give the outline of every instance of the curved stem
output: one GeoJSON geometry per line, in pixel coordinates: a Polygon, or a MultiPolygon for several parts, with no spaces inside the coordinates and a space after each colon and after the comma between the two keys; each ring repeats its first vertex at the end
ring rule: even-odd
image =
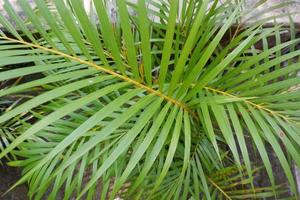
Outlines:
{"type": "Polygon", "coordinates": [[[226,92],[222,91],[209,87],[204,87],[205,89],[221,94],[225,96],[228,96],[236,99],[241,100],[246,103],[258,109],[263,110],[272,115],[275,115],[283,119],[288,122],[295,122],[290,119],[284,115],[281,114],[277,112],[267,108],[261,105],[254,103],[251,101],[245,99],[241,97],[236,96],[226,92]]]}
{"type": "Polygon", "coordinates": [[[83,60],[77,57],[72,56],[55,49],[46,48],[46,47],[40,45],[34,44],[28,42],[15,39],[7,37],[0,37],[0,39],[6,40],[14,42],[19,43],[32,47],[40,49],[54,54],[59,55],[79,63],[87,65],[96,69],[112,75],[132,84],[136,86],[144,89],[150,93],[154,94],[182,108],[190,113],[191,113],[191,111],[186,105],[181,102],[176,100],[171,97],[166,95],[159,91],[145,85],[141,83],[126,76],[117,73],[112,70],[106,68],[98,65],[89,61],[83,60]]]}
{"type": "Polygon", "coordinates": [[[224,190],[214,182],[211,178],[207,177],[208,181],[222,193],[228,200],[232,200],[224,190]]]}

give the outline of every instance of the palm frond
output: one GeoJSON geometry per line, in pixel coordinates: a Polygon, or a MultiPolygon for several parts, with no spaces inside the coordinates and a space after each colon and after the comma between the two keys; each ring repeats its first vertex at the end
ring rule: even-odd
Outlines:
{"type": "MultiPolygon", "coordinates": [[[[293,29],[290,41],[280,42],[280,35],[288,30],[280,25],[269,28],[262,26],[268,19],[242,25],[241,16],[251,13],[244,9],[244,4],[226,1],[221,4],[216,0],[211,3],[207,0],[191,1],[140,1],[133,3],[117,0],[116,5],[118,9],[116,22],[110,19],[105,1],[93,1],[96,21],[83,9],[83,0],[55,1],[48,3],[42,0],[35,0],[37,8],[33,8],[24,0],[18,0],[19,4],[26,15],[26,19],[19,18],[9,1],[5,1],[5,9],[16,24],[11,23],[0,12],[0,23],[6,30],[0,33],[0,80],[7,83],[0,91],[1,101],[0,158],[8,157],[10,166],[23,167],[23,176],[11,189],[22,183],[28,182],[30,199],[41,199],[49,192],[49,199],[56,199],[58,192],[63,191],[64,199],[113,199],[117,196],[140,199],[236,199],[277,197],[284,194],[289,189],[280,190],[275,179],[267,146],[269,144],[280,163],[293,199],[298,197],[297,185],[291,169],[293,162],[300,168],[299,85],[299,51],[295,47],[300,44],[293,29]],[[267,172],[270,185],[261,188],[254,183],[258,168],[252,160],[248,145],[252,145],[264,164],[260,170],[267,172]],[[272,37],[276,38],[275,46],[269,46],[268,41],[272,37]],[[9,100],[13,95],[20,98],[15,104],[9,100]],[[240,23],[232,34],[231,26],[240,23]],[[263,43],[261,50],[256,46],[259,42],[263,43]],[[2,105],[10,107],[2,109],[2,105]]],[[[270,10],[284,6],[280,4],[273,6],[270,10]]]]}

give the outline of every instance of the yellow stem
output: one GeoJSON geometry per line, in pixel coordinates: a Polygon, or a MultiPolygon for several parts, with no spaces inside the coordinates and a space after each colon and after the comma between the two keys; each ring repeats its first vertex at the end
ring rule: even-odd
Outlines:
{"type": "Polygon", "coordinates": [[[207,177],[208,181],[220,191],[227,199],[232,200],[222,188],[219,188],[221,187],[217,185],[211,178],[207,177]]]}
{"type": "Polygon", "coordinates": [[[110,74],[121,79],[130,83],[131,83],[136,86],[144,89],[150,93],[154,94],[174,104],[191,113],[190,109],[184,104],[183,103],[172,98],[164,94],[163,93],[152,88],[142,84],[139,82],[132,79],[128,77],[117,73],[112,70],[108,69],[104,67],[88,61],[80,59],[80,58],[72,56],[62,52],[55,49],[50,49],[40,45],[34,44],[24,41],[22,41],[7,37],[0,37],[0,39],[2,39],[14,42],[19,43],[32,47],[40,49],[54,54],[63,56],[64,57],[82,64],[85,64],[89,66],[102,71],[108,74],[110,74]]]}
{"type": "Polygon", "coordinates": [[[231,94],[226,92],[222,91],[209,87],[204,87],[205,89],[216,92],[217,93],[237,99],[241,100],[248,104],[253,106],[254,107],[258,109],[263,110],[269,113],[270,114],[275,115],[287,121],[288,122],[292,122],[292,120],[287,117],[286,116],[281,114],[277,112],[267,108],[261,105],[257,104],[245,99],[231,94]]]}

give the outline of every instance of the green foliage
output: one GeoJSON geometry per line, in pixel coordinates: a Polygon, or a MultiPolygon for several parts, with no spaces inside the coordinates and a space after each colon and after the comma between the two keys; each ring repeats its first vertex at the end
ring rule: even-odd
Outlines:
{"type": "MultiPolygon", "coordinates": [[[[279,196],[286,191],[286,187],[278,186],[275,180],[268,145],[272,148],[281,165],[290,189],[291,198],[298,199],[297,186],[291,169],[293,164],[300,167],[300,123],[299,60],[300,51],[294,48],[300,43],[295,37],[295,27],[291,28],[291,41],[281,42],[280,35],[288,30],[280,26],[266,28],[261,25],[271,18],[252,23],[241,23],[241,16],[245,17],[264,1],[245,10],[243,2],[202,0],[192,1],[165,1],[139,0],[137,4],[117,0],[117,21],[111,22],[105,1],[93,1],[97,17],[91,16],[83,8],[83,0],[55,1],[35,0],[37,9],[31,8],[26,0],[18,1],[26,16],[26,22],[16,14],[9,2],[5,0],[5,10],[15,23],[13,24],[0,14],[0,23],[7,31],[0,33],[0,81],[5,82],[0,91],[1,100],[0,131],[0,158],[9,159],[8,165],[23,168],[23,176],[13,187],[28,182],[30,199],[42,199],[47,192],[49,199],[57,199],[58,193],[62,191],[65,199],[114,199],[116,195],[128,199],[256,199],[279,196]],[[266,171],[270,183],[269,187],[260,187],[255,182],[258,171],[266,171]],[[259,156],[263,166],[257,166],[251,156],[253,152],[259,156]],[[276,43],[273,47],[268,42],[271,37],[276,37],[276,43]],[[260,50],[257,45],[261,40],[264,46],[260,50]],[[239,22],[235,29],[230,28],[239,22]]],[[[271,10],[284,5],[275,5],[271,10]]]]}

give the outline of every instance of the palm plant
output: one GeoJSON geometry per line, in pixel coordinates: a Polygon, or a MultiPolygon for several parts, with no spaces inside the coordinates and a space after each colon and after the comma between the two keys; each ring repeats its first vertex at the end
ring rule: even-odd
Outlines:
{"type": "MultiPolygon", "coordinates": [[[[267,147],[269,144],[279,161],[288,183],[291,198],[298,198],[297,187],[291,168],[293,164],[300,167],[300,93],[298,88],[300,80],[298,76],[300,51],[295,48],[299,41],[295,36],[295,27],[291,25],[291,40],[280,42],[280,35],[288,30],[282,26],[266,27],[262,26],[269,18],[249,23],[241,23],[241,15],[244,19],[250,12],[245,10],[243,2],[198,0],[194,1],[168,1],[140,0],[136,3],[117,0],[117,21],[111,21],[107,11],[105,1],[93,0],[96,17],[86,12],[82,0],[53,1],[35,0],[36,8],[32,8],[26,0],[18,1],[27,18],[23,19],[17,15],[9,1],[5,0],[4,8],[14,23],[12,23],[0,13],[0,22],[7,31],[0,32],[0,81],[11,81],[0,92],[1,102],[9,107],[3,109],[0,117],[1,131],[0,159],[6,157],[9,165],[23,168],[23,176],[12,188],[23,183],[29,183],[29,199],[57,199],[58,193],[63,192],[64,199],[113,199],[118,196],[128,199],[255,199],[280,196],[286,189],[276,183],[267,147]],[[255,175],[262,170],[266,171],[270,186],[260,187],[255,183],[255,175]],[[252,148],[259,156],[264,166],[256,166],[249,152],[252,148]],[[268,42],[271,37],[276,38],[276,45],[270,46],[268,42]],[[257,43],[261,41],[263,48],[258,50],[257,43]],[[235,24],[239,24],[235,30],[230,28],[235,24]],[[224,42],[225,36],[230,41],[224,42]],[[11,100],[18,99],[17,104],[11,100]]],[[[250,10],[264,2],[260,1],[250,10]]],[[[274,5],[273,9],[278,8],[282,5],[274,5]]]]}

